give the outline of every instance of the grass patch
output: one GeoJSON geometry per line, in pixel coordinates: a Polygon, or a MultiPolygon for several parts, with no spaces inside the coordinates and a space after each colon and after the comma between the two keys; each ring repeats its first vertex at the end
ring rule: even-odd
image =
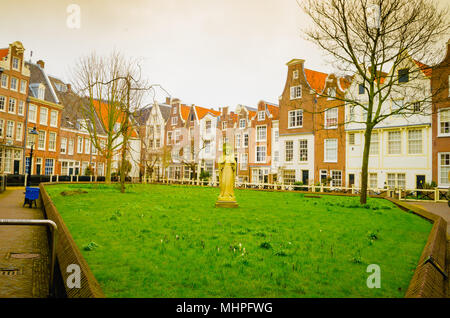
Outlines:
{"type": "Polygon", "coordinates": [[[116,185],[87,185],[65,184],[48,186],[46,188],[107,297],[403,297],[431,229],[432,225],[418,216],[404,212],[385,200],[370,198],[367,205],[360,207],[357,197],[321,196],[320,200],[299,196],[295,193],[236,190],[239,209],[223,209],[214,207],[219,191],[215,188],[166,185],[129,185],[125,194],[119,193],[116,185]],[[381,268],[381,289],[370,289],[365,285],[368,275],[366,269],[369,264],[378,264],[381,268]],[[88,191],[84,195],[62,196],[62,191],[88,191]]]}

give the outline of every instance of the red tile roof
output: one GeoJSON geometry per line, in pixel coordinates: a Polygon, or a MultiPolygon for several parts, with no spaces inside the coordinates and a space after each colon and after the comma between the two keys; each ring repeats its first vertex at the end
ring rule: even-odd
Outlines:
{"type": "Polygon", "coordinates": [[[420,69],[423,72],[425,76],[430,77],[432,76],[432,69],[431,67],[416,60],[413,60],[420,69]]]}
{"type": "Polygon", "coordinates": [[[183,104],[181,104],[180,106],[181,118],[182,116],[183,120],[187,120],[189,115],[190,110],[190,106],[187,106],[183,104]]]}
{"type": "MultiPolygon", "coordinates": [[[[101,121],[103,122],[105,127],[107,127],[108,117],[108,107],[107,103],[101,102],[97,100],[93,100],[93,104],[96,109],[101,121]]],[[[131,133],[131,137],[136,138],[138,137],[137,133],[135,129],[133,129],[131,133]]],[[[124,114],[120,114],[117,119],[117,123],[121,123],[124,114]]]]}
{"type": "Polygon", "coordinates": [[[8,55],[9,49],[0,49],[0,59],[2,59],[8,55]]]}
{"type": "Polygon", "coordinates": [[[327,77],[328,77],[328,74],[308,69],[305,68],[304,71],[306,76],[306,80],[307,80],[311,88],[315,90],[317,92],[322,92],[325,86],[325,82],[327,77]]]}
{"type": "Polygon", "coordinates": [[[272,119],[278,119],[279,109],[279,107],[275,105],[269,104],[267,102],[267,108],[271,115],[272,115],[272,119]]]}
{"type": "Polygon", "coordinates": [[[220,111],[218,111],[211,109],[206,108],[198,106],[194,106],[195,108],[196,114],[197,112],[197,117],[199,120],[206,116],[209,112],[210,113],[215,116],[220,116],[220,111]]]}

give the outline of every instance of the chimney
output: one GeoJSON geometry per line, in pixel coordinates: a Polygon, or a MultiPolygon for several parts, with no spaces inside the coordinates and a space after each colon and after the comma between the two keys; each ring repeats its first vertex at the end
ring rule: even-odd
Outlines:
{"type": "Polygon", "coordinates": [[[45,65],[45,64],[43,60],[38,60],[37,63],[43,70],[45,65]]]}
{"type": "Polygon", "coordinates": [[[166,97],[166,102],[164,102],[168,105],[170,105],[171,101],[171,98],[170,97],[166,97]]]}
{"type": "Polygon", "coordinates": [[[71,92],[71,84],[66,84],[67,90],[69,92],[71,92]]]}

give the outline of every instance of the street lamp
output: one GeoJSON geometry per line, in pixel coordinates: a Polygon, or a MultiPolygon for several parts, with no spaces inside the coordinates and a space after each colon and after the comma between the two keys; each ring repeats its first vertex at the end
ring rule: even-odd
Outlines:
{"type": "Polygon", "coordinates": [[[30,159],[28,169],[27,187],[28,186],[30,186],[31,173],[32,165],[33,152],[33,148],[35,141],[35,136],[38,135],[38,130],[37,132],[36,127],[32,127],[34,128],[29,131],[30,136],[31,135],[32,135],[31,144],[30,159]]]}

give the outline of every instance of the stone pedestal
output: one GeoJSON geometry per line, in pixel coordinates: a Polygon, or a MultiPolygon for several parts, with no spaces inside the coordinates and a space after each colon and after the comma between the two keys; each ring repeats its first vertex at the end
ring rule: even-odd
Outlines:
{"type": "Polygon", "coordinates": [[[215,205],[216,209],[217,207],[224,208],[237,208],[239,206],[237,202],[235,201],[217,201],[215,205]]]}

